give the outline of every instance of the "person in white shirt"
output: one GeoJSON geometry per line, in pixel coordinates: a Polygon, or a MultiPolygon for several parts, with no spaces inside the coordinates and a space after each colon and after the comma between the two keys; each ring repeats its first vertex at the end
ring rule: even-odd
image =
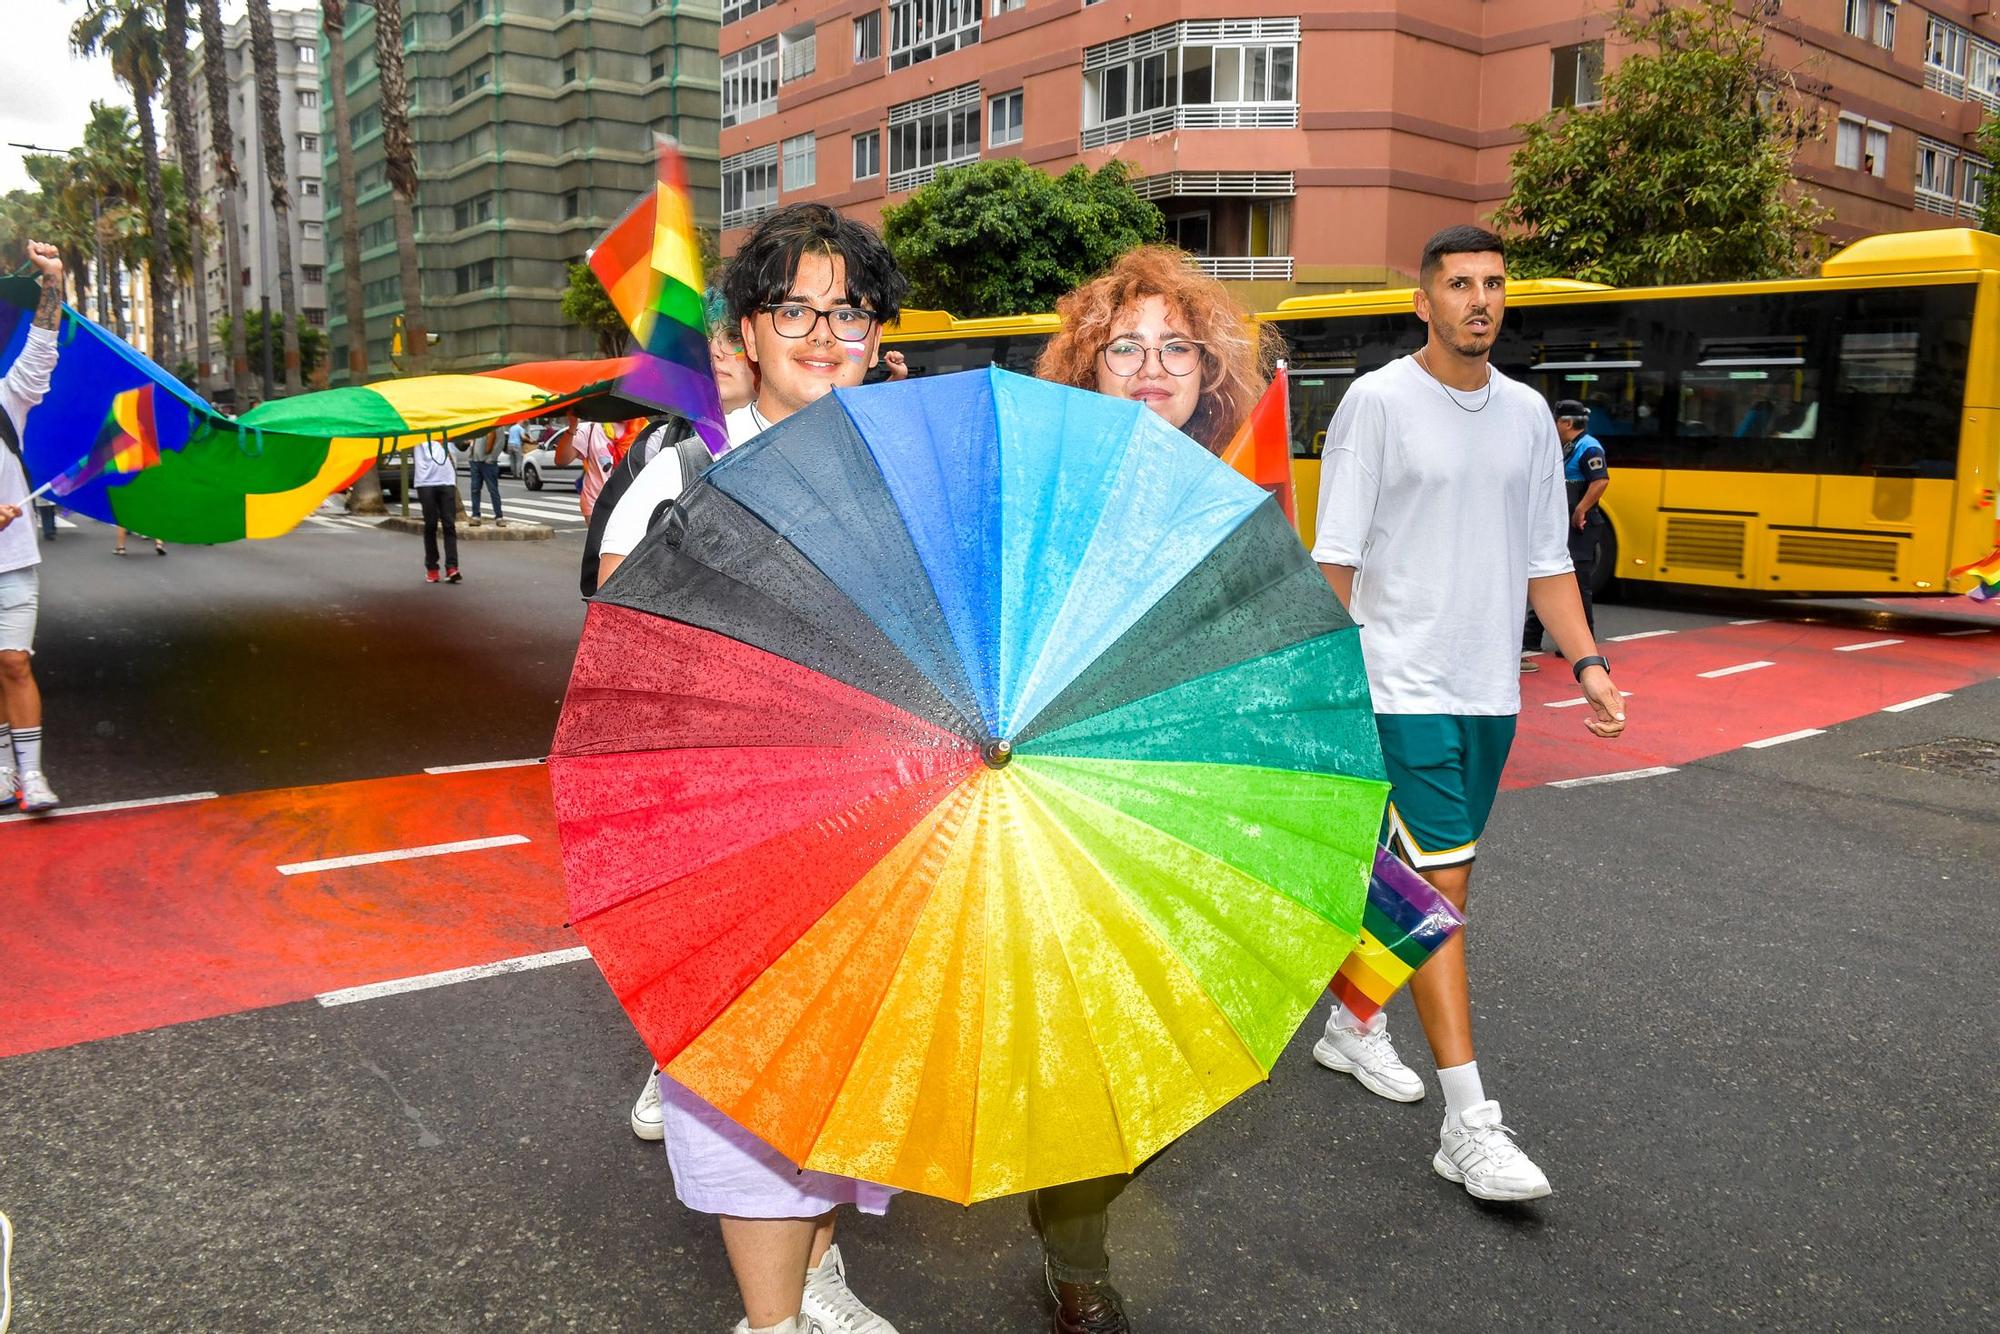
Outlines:
{"type": "Polygon", "coordinates": [[[431,439],[416,444],[413,449],[414,482],[422,512],[426,582],[434,584],[440,582],[438,537],[440,528],[443,536],[444,582],[458,585],[462,578],[458,563],[456,523],[457,496],[455,467],[449,446],[444,441],[431,439]]]}
{"type": "MultiPolygon", "coordinates": [[[[1314,560],[1358,624],[1391,792],[1386,826],[1392,847],[1463,911],[1477,845],[1495,798],[1520,706],[1517,657],[1525,605],[1530,603],[1571,664],[1589,707],[1584,724],[1599,738],[1616,738],[1625,727],[1625,706],[1586,623],[1567,547],[1569,520],[1560,447],[1548,406],[1535,391],[1494,370],[1489,360],[1504,317],[1506,277],[1502,239],[1481,227],[1459,226],[1437,233],[1424,248],[1414,306],[1428,333],[1423,348],[1355,381],[1335,412],[1323,461],[1314,560]]],[[[1548,1178],[1515,1144],[1497,1103],[1486,1097],[1473,1054],[1463,931],[1411,978],[1410,991],[1435,1058],[1447,1106],[1433,1169],[1480,1199],[1521,1201],[1549,1194],[1548,1178]]],[[[1399,1102],[1422,1099],[1425,1085],[1396,1055],[1381,1014],[1365,1025],[1337,1004],[1313,1053],[1321,1064],[1353,1075],[1370,1091],[1399,1102]]]]}
{"type": "Polygon", "coordinates": [[[31,491],[21,444],[29,411],[46,396],[57,361],[64,269],[55,246],[30,240],[27,256],[39,273],[40,297],[22,348],[0,384],[0,519],[0,651],[0,794],[26,812],[43,812],[59,804],[42,771],[42,705],[31,662],[38,614],[40,553],[33,522],[19,521],[31,491]]]}
{"type": "MultiPolygon", "coordinates": [[[[635,1126],[651,1098],[663,1097],[663,1130],[678,1197],[691,1209],[716,1214],[746,1313],[735,1334],[802,1334],[822,1330],[853,1334],[896,1334],[890,1322],[866,1308],[846,1285],[846,1266],[834,1242],[835,1209],[843,1204],[881,1214],[894,1192],[874,1184],[800,1170],[668,1076],[656,1075],[634,1113],[635,1126]]],[[[758,372],[756,399],[726,416],[732,449],[840,387],[856,387],[878,359],[880,328],[897,315],[908,284],[876,233],[820,204],[799,204],[782,209],[756,227],[732,260],[723,283],[730,321],[742,331],[742,346],[758,372]]],[[[615,503],[600,548],[600,586],[644,537],[661,506],[678,498],[687,483],[677,448],[663,447],[615,503]]]]}

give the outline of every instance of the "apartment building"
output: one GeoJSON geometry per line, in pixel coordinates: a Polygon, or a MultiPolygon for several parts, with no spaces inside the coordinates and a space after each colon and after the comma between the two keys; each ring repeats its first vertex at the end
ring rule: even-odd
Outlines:
{"type": "MultiPolygon", "coordinates": [[[[654,180],[653,134],[664,131],[680,140],[688,161],[697,219],[714,228],[718,212],[716,165],[719,100],[716,0],[404,0],[406,60],[420,186],[416,242],[434,370],[474,370],[522,360],[594,354],[594,343],[559,312],[568,269],[654,180]]],[[[344,36],[347,68],[322,75],[345,78],[352,131],[366,331],[373,374],[391,373],[390,340],[404,303],[383,150],[373,6],[353,4],[344,36]]],[[[326,129],[333,379],[344,382],[346,338],[336,179],[347,166],[334,160],[331,126],[326,129]]]]}
{"type": "MultiPolygon", "coordinates": [[[[1444,225],[1486,219],[1505,196],[1519,125],[1558,107],[1595,103],[1608,62],[1619,59],[1604,0],[1361,0],[1309,4],[1208,0],[723,0],[721,8],[721,186],[724,253],[780,202],[820,200],[869,221],[949,165],[1013,155],[1051,172],[1123,158],[1167,218],[1168,234],[1247,298],[1407,281],[1423,238],[1444,225]]],[[[1989,0],[1791,0],[1781,8],[1771,54],[1827,112],[1827,136],[1800,155],[1799,175],[1834,212],[1835,240],[1970,215],[1985,188],[1988,167],[1972,149],[1972,131],[2000,96],[2000,21],[1989,0]]]]}

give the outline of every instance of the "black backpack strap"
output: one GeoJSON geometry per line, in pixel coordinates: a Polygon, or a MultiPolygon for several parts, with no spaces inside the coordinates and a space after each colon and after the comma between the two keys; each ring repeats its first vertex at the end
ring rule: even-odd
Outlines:
{"type": "Polygon", "coordinates": [[[580,588],[583,598],[592,597],[597,589],[597,575],[603,537],[611,515],[639,472],[658,452],[650,447],[657,440],[664,449],[668,442],[690,433],[691,429],[683,419],[669,416],[645,428],[607,478],[593,508],[586,535],[580,571],[580,588]]]}
{"type": "Polygon", "coordinates": [[[714,460],[705,443],[690,432],[674,442],[681,478],[680,495],[659,504],[649,518],[648,531],[658,528],[668,513],[710,467],[714,460]]]}

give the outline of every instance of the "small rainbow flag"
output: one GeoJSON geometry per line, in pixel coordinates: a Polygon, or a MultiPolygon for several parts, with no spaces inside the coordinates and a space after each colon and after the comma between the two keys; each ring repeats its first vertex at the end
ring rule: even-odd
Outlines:
{"type": "Polygon", "coordinates": [[[59,496],[66,496],[102,474],[131,475],[160,463],[160,447],[154,408],[154,385],[147,384],[115,395],[91,451],[43,488],[59,496]]]}
{"type": "Polygon", "coordinates": [[[1222,451],[1220,458],[1240,473],[1277,497],[1287,521],[1297,524],[1291,467],[1288,380],[1285,368],[1280,366],[1262,397],[1222,451]]]}
{"type": "Polygon", "coordinates": [[[636,340],[639,363],[619,381],[621,395],[688,418],[710,450],[719,456],[728,446],[719,395],[709,363],[699,242],[694,225],[684,162],[672,138],[658,135],[657,185],[601,237],[586,259],[636,340]]]}
{"type": "Polygon", "coordinates": [[[1362,929],[1356,945],[1332,980],[1330,990],[1357,1019],[1370,1020],[1433,953],[1464,927],[1464,919],[1450,901],[1386,849],[1378,848],[1364,906],[1362,929]]]}
{"type": "Polygon", "coordinates": [[[1967,596],[1974,600],[1983,602],[2000,598],[2000,545],[1996,545],[1995,550],[1979,560],[1950,571],[1950,577],[1971,576],[1980,581],[1967,591],[1967,596]]]}

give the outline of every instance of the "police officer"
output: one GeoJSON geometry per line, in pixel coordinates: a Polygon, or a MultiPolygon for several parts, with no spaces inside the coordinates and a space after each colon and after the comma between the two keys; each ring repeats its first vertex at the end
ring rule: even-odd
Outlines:
{"type": "MultiPolygon", "coordinates": [[[[1556,428],[1564,448],[1564,477],[1570,513],[1569,548],[1587,620],[1594,635],[1594,611],[1591,588],[1597,555],[1607,522],[1597,506],[1609,483],[1606,453],[1601,443],[1587,431],[1589,411],[1580,401],[1565,399],[1555,405],[1556,428]]],[[[1524,623],[1522,672],[1538,671],[1533,659],[1525,655],[1541,651],[1544,629],[1531,607],[1524,623]]]]}

